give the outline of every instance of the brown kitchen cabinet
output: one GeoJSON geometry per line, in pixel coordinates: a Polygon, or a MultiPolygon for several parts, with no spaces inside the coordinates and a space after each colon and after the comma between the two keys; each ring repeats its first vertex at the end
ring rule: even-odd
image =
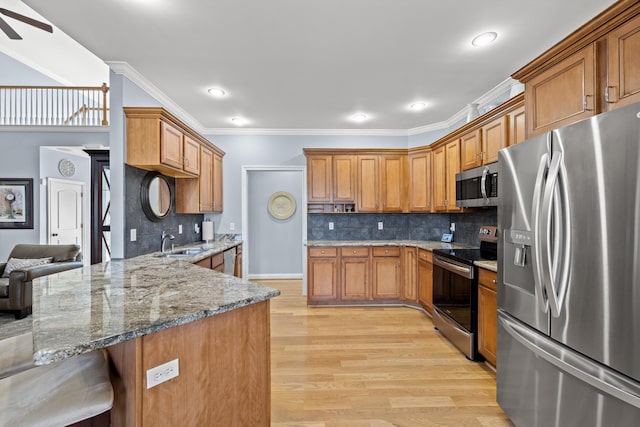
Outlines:
{"type": "Polygon", "coordinates": [[[421,149],[423,150],[408,153],[408,181],[409,186],[408,191],[408,212],[430,212],[432,208],[431,203],[431,170],[432,162],[430,149],[421,149]]]}
{"type": "Polygon", "coordinates": [[[332,203],[332,183],[331,179],[332,175],[332,155],[311,155],[307,154],[307,197],[308,203],[332,203]]]}
{"type": "Polygon", "coordinates": [[[379,183],[380,178],[379,165],[379,155],[371,154],[373,155],[357,155],[357,208],[359,212],[380,212],[379,183]]]}
{"type": "Polygon", "coordinates": [[[194,264],[201,267],[214,270],[221,272],[224,272],[224,263],[223,252],[216,254],[196,262],[194,264]]]}
{"type": "Polygon", "coordinates": [[[219,213],[224,211],[223,210],[223,154],[214,152],[213,157],[213,182],[212,186],[213,198],[213,212],[219,213]]]}
{"type": "Polygon", "coordinates": [[[509,117],[505,115],[494,120],[482,126],[482,149],[481,156],[482,164],[486,164],[498,161],[498,151],[503,148],[507,147],[509,142],[508,138],[509,122],[509,117]]]}
{"type": "Polygon", "coordinates": [[[417,248],[413,247],[403,247],[403,260],[402,258],[403,271],[402,290],[403,288],[402,298],[408,301],[417,302],[417,277],[418,269],[417,248]]]}
{"type": "Polygon", "coordinates": [[[308,284],[307,297],[308,303],[323,301],[338,301],[338,283],[339,265],[338,250],[334,247],[310,247],[308,250],[308,263],[307,274],[308,284]]]}
{"type": "Polygon", "coordinates": [[[478,272],[478,351],[491,365],[496,366],[496,356],[497,346],[496,342],[497,330],[497,294],[496,273],[479,267],[478,272]]]}
{"type": "Polygon", "coordinates": [[[310,150],[304,150],[307,158],[307,200],[309,204],[309,212],[346,212],[349,205],[349,211],[353,211],[356,199],[356,154],[335,154],[329,153],[315,154],[310,150]]]}
{"type": "Polygon", "coordinates": [[[480,128],[461,136],[461,169],[465,170],[477,167],[482,165],[482,132],[480,128]]]}
{"type": "Polygon", "coordinates": [[[198,178],[184,179],[176,179],[176,213],[201,213],[213,211],[213,151],[205,146],[200,146],[200,174],[198,178]]]}
{"type": "Polygon", "coordinates": [[[610,32],[607,37],[607,80],[604,95],[607,111],[640,101],[640,15],[610,32]]]}
{"type": "Polygon", "coordinates": [[[401,272],[401,266],[400,247],[372,247],[372,299],[392,300],[399,299],[400,295],[401,281],[402,277],[401,272]]]}
{"type": "Polygon", "coordinates": [[[433,202],[435,211],[457,211],[461,209],[455,206],[456,196],[456,191],[455,176],[460,170],[460,138],[440,146],[433,151],[433,190],[434,200],[433,202]]]}
{"type": "Polygon", "coordinates": [[[162,108],[124,107],[126,118],[126,163],[142,169],[158,171],[166,175],[178,178],[183,177],[198,177],[200,167],[200,146],[199,135],[192,131],[176,118],[162,108]]]}
{"type": "Polygon", "coordinates": [[[371,289],[370,272],[371,268],[370,251],[369,247],[345,247],[340,249],[341,256],[340,261],[340,291],[339,293],[341,301],[365,300],[369,299],[371,295],[371,289]]]}
{"type": "Polygon", "coordinates": [[[432,313],[433,297],[432,295],[433,291],[433,273],[432,252],[418,248],[417,252],[418,254],[418,299],[421,306],[430,313],[432,313]]]}
{"type": "Polygon", "coordinates": [[[402,212],[404,208],[406,174],[406,166],[407,156],[403,154],[365,154],[357,156],[358,167],[357,208],[359,212],[402,212]]]}
{"type": "Polygon", "coordinates": [[[596,114],[596,108],[598,101],[596,97],[596,61],[595,44],[592,43],[543,72],[540,73],[525,83],[525,100],[527,115],[527,136],[529,137],[552,130],[596,114]]]}
{"type": "Polygon", "coordinates": [[[509,140],[508,142],[509,146],[514,145],[523,141],[527,139],[526,132],[526,122],[525,107],[521,106],[509,113],[509,140]]]}
{"type": "Polygon", "coordinates": [[[334,155],[332,161],[333,161],[332,186],[332,197],[331,202],[336,203],[355,203],[356,197],[356,156],[344,154],[345,155],[334,155]]]}
{"type": "Polygon", "coordinates": [[[243,274],[242,269],[242,244],[240,244],[236,246],[236,255],[234,263],[234,276],[240,278],[242,278],[243,274]]]}

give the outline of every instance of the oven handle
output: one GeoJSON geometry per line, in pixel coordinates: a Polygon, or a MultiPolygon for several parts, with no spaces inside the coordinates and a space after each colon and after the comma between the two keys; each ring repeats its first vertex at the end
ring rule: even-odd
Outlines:
{"type": "Polygon", "coordinates": [[[464,266],[442,258],[437,255],[433,257],[433,264],[438,266],[444,269],[464,277],[468,279],[473,279],[473,268],[469,266],[464,266]]]}

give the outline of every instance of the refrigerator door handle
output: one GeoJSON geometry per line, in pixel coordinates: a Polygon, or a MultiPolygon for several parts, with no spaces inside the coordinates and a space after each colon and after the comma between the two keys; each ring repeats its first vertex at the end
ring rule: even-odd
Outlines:
{"type": "Polygon", "coordinates": [[[535,354],[562,371],[586,383],[605,394],[612,396],[635,407],[640,409],[640,386],[636,383],[608,368],[597,365],[589,359],[574,351],[570,350],[555,342],[546,336],[542,336],[533,330],[517,323],[504,315],[500,313],[498,320],[501,326],[517,341],[535,354]]]}
{"type": "Polygon", "coordinates": [[[533,243],[531,247],[532,265],[536,297],[538,304],[538,308],[546,314],[549,309],[548,302],[546,298],[544,290],[543,277],[544,277],[541,252],[542,238],[540,221],[541,195],[544,184],[545,175],[548,167],[549,160],[549,156],[546,152],[541,157],[536,178],[532,203],[531,225],[532,227],[533,243]]]}
{"type": "Polygon", "coordinates": [[[561,312],[568,286],[568,280],[571,251],[571,224],[568,194],[566,187],[567,175],[563,160],[563,151],[554,151],[546,181],[542,204],[541,227],[545,237],[542,241],[541,251],[543,268],[543,282],[548,305],[553,317],[559,317],[561,312]]]}

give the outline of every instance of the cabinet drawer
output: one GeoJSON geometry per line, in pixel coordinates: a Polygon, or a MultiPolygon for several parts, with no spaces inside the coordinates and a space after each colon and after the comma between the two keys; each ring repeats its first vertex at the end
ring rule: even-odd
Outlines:
{"type": "Polygon", "coordinates": [[[309,249],[309,257],[336,257],[337,255],[337,249],[334,247],[312,247],[310,248],[309,249]]]}
{"type": "Polygon", "coordinates": [[[418,249],[418,259],[421,260],[429,262],[432,262],[432,252],[422,249],[418,249]]]}
{"type": "Polygon", "coordinates": [[[373,256],[376,257],[399,257],[400,255],[400,247],[373,247],[373,256]]]}
{"type": "Polygon", "coordinates": [[[344,257],[368,257],[369,255],[369,248],[367,247],[345,247],[341,249],[341,255],[344,257]]]}
{"type": "Polygon", "coordinates": [[[496,281],[497,275],[495,272],[481,268],[478,268],[478,283],[491,289],[495,291],[497,290],[497,283],[496,281]]]}

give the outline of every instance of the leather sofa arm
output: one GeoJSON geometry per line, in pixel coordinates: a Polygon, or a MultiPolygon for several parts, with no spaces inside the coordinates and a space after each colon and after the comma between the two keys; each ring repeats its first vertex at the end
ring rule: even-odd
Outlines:
{"type": "Polygon", "coordinates": [[[12,283],[29,282],[36,278],[69,270],[82,267],[84,263],[77,261],[70,262],[59,262],[13,270],[10,274],[10,287],[12,283]]]}

